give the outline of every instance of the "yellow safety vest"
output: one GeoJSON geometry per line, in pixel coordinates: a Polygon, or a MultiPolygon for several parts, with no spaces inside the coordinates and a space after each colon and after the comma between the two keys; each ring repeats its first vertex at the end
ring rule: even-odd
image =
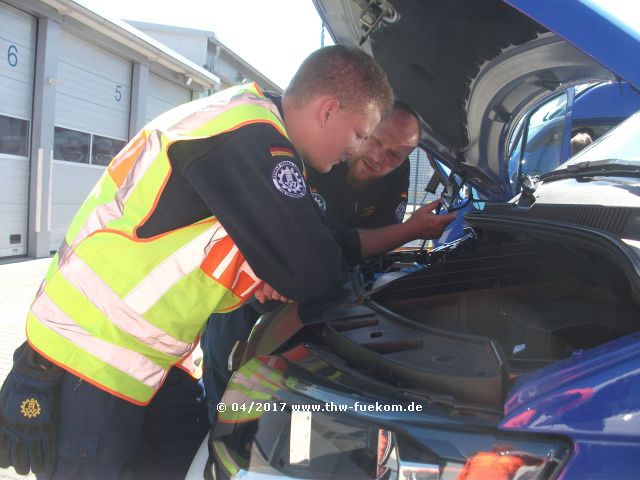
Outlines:
{"type": "Polygon", "coordinates": [[[147,405],[161,385],[171,367],[189,358],[211,313],[228,311],[239,306],[251,296],[260,282],[221,224],[213,217],[149,238],[138,238],[136,231],[151,215],[171,173],[167,149],[176,141],[207,138],[253,123],[270,123],[286,137],[286,131],[275,106],[263,95],[255,83],[235,87],[175,108],[152,121],[115,157],[76,215],[35,299],[27,318],[27,336],[32,346],[52,361],[100,388],[136,404],[147,405]]]}

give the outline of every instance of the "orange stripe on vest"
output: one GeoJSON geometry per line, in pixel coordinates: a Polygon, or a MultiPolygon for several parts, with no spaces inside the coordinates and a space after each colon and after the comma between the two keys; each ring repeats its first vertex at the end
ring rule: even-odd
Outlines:
{"type": "Polygon", "coordinates": [[[227,236],[216,243],[202,263],[201,268],[205,274],[215,280],[241,298],[245,298],[249,297],[261,282],[253,275],[244,257],[237,248],[231,238],[227,236]],[[220,265],[225,263],[224,269],[220,272],[220,265]],[[232,251],[235,247],[235,253],[232,251]]]}
{"type": "Polygon", "coordinates": [[[110,163],[108,167],[108,172],[119,189],[122,186],[134,163],[139,157],[142,152],[143,148],[146,143],[146,137],[143,130],[141,131],[130,141],[128,145],[117,154],[110,163]]]}

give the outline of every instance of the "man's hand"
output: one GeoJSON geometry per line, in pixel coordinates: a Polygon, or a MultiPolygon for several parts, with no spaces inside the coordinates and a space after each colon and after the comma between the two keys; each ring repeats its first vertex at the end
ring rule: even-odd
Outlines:
{"type": "Polygon", "coordinates": [[[456,217],[456,213],[449,213],[445,215],[438,215],[432,212],[436,209],[442,200],[436,200],[424,205],[412,213],[411,217],[405,222],[410,225],[413,233],[412,237],[416,239],[435,239],[440,237],[449,223],[451,223],[456,217]]]}
{"type": "Polygon", "coordinates": [[[448,224],[456,218],[456,213],[449,213],[445,215],[438,215],[432,212],[440,204],[441,200],[436,200],[425,205],[416,210],[406,222],[372,229],[358,229],[361,247],[361,256],[364,258],[385,253],[414,240],[439,238],[448,224]]]}
{"type": "Polygon", "coordinates": [[[293,300],[283,296],[267,283],[263,283],[263,285],[257,289],[254,293],[254,297],[262,304],[269,300],[274,300],[279,301],[285,303],[292,303],[293,300]]]}

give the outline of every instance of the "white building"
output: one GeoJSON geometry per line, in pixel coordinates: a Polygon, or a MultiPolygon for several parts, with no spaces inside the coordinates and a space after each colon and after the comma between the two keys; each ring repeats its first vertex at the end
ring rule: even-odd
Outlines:
{"type": "MultiPolygon", "coordinates": [[[[174,106],[211,93],[229,83],[204,68],[213,35],[206,31],[204,63],[192,61],[126,23],[105,18],[71,0],[0,0],[0,214],[0,257],[26,255],[43,258],[57,249],[74,214],[112,158],[142,126],[160,113],[174,106]]],[[[269,87],[268,80],[245,64],[239,71],[243,76],[269,87]]],[[[239,78],[230,78],[230,83],[238,83],[239,78]]],[[[234,54],[227,51],[217,57],[234,54]]]]}
{"type": "Polygon", "coordinates": [[[247,82],[256,82],[262,89],[282,94],[282,89],[272,81],[245,61],[222,43],[216,36],[215,32],[126,20],[128,23],[182,55],[198,65],[213,73],[219,78],[223,88],[247,82]]]}

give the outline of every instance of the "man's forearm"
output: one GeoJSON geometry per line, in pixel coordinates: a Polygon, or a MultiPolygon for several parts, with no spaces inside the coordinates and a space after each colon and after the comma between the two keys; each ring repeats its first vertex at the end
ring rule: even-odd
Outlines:
{"type": "Polygon", "coordinates": [[[439,238],[448,224],[455,219],[456,213],[449,213],[445,215],[437,215],[432,212],[439,205],[439,199],[424,205],[416,210],[406,222],[373,229],[358,229],[361,249],[361,257],[364,258],[385,253],[416,239],[430,239],[439,238]]]}
{"type": "Polygon", "coordinates": [[[358,233],[360,238],[361,254],[362,258],[366,258],[388,252],[416,238],[417,234],[409,223],[405,223],[389,225],[384,227],[369,229],[358,229],[358,233]]]}

